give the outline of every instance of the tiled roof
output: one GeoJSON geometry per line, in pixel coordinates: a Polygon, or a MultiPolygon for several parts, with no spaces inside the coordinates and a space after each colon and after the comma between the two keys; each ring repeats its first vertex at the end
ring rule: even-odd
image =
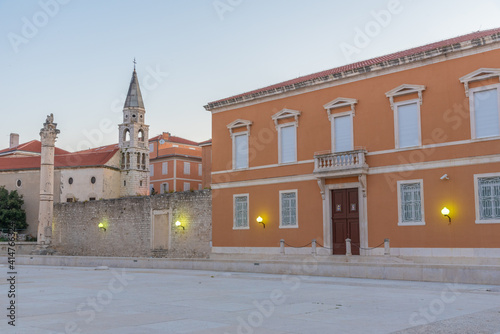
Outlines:
{"type": "MultiPolygon", "coordinates": [[[[96,153],[82,152],[57,155],[55,157],[55,168],[76,167],[105,166],[114,155],[118,149],[96,153]]],[[[39,169],[41,156],[35,156],[33,157],[6,157],[0,158],[0,170],[12,170],[35,169],[39,169]]]]}
{"type": "Polygon", "coordinates": [[[161,139],[165,139],[165,142],[166,141],[176,143],[190,145],[194,146],[198,146],[198,143],[190,140],[175,136],[170,135],[169,134],[167,139],[164,138],[164,134],[160,135],[150,138],[149,141],[150,142],[156,141],[161,139]]]}
{"type": "Polygon", "coordinates": [[[160,149],[158,153],[158,157],[153,158],[151,159],[156,159],[173,156],[185,156],[183,157],[189,156],[187,157],[201,158],[201,148],[191,149],[184,147],[167,147],[169,148],[160,149]]]}
{"type": "Polygon", "coordinates": [[[222,106],[261,96],[275,94],[288,90],[300,88],[309,84],[317,80],[323,82],[328,79],[333,79],[337,77],[343,77],[339,73],[351,72],[365,73],[369,67],[377,64],[385,63],[389,66],[398,65],[400,59],[405,58],[409,61],[418,60],[428,53],[433,54],[429,51],[438,49],[442,52],[449,52],[455,50],[460,49],[460,43],[471,41],[472,45],[479,45],[483,44],[482,39],[489,36],[495,40],[500,40],[500,27],[493,29],[480,31],[441,41],[382,56],[338,67],[304,76],[251,91],[208,103],[205,109],[210,110],[222,106]]]}
{"type": "Polygon", "coordinates": [[[207,140],[202,142],[199,142],[198,145],[201,146],[211,145],[212,143],[212,139],[207,140]]]}
{"type": "MultiPolygon", "coordinates": [[[[41,142],[37,140],[33,140],[19,145],[15,147],[0,150],[0,154],[13,153],[16,151],[20,151],[36,153],[41,153],[41,142]]],[[[56,155],[60,154],[64,154],[71,153],[67,151],[56,147],[55,149],[55,153],[56,155]]]]}

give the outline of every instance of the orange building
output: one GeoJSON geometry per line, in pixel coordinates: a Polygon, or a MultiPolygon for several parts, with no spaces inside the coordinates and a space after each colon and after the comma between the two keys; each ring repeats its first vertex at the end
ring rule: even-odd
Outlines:
{"type": "Polygon", "coordinates": [[[202,184],[202,150],[198,143],[178,137],[172,136],[167,131],[153,138],[149,139],[150,161],[150,187],[157,193],[165,193],[179,191],[199,190],[203,189],[202,184]]]}
{"type": "MultiPolygon", "coordinates": [[[[212,113],[213,253],[279,253],[281,238],[290,246],[303,246],[317,240],[319,254],[346,254],[346,238],[352,239],[352,254],[378,255],[383,254],[384,248],[369,249],[390,238],[391,254],[407,256],[475,256],[500,257],[500,114],[499,110],[500,72],[500,28],[474,33],[306,76],[210,103],[204,107],[212,113]],[[441,212],[445,206],[449,211],[446,217],[441,212]]],[[[296,248],[296,253],[311,253],[311,248],[296,248]]]]}
{"type": "Polygon", "coordinates": [[[207,189],[211,187],[211,177],[212,155],[212,143],[211,139],[203,142],[200,142],[199,145],[202,149],[202,169],[203,173],[202,180],[202,185],[203,189],[207,189]]]}

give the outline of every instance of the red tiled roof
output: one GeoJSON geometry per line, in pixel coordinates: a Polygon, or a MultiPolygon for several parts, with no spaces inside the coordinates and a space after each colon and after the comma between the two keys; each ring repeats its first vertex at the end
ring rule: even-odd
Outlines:
{"type": "MultiPolygon", "coordinates": [[[[41,142],[37,140],[33,140],[19,145],[15,147],[0,150],[0,154],[10,153],[11,152],[13,153],[17,151],[22,151],[36,153],[41,153],[41,142]]],[[[55,149],[55,153],[56,155],[60,154],[64,154],[71,153],[67,151],[56,147],[55,149]]]]}
{"type": "Polygon", "coordinates": [[[172,155],[182,156],[201,157],[201,148],[197,148],[193,150],[185,147],[167,147],[169,148],[160,149],[158,153],[159,153],[158,157],[156,158],[161,158],[167,156],[174,156],[172,155]]]}
{"type": "Polygon", "coordinates": [[[201,142],[198,143],[199,146],[203,146],[212,144],[212,139],[211,139],[201,142]]]}
{"type": "Polygon", "coordinates": [[[344,72],[362,69],[377,64],[390,61],[394,61],[398,59],[424,53],[436,49],[451,46],[463,42],[477,40],[489,36],[497,35],[494,39],[500,39],[500,28],[497,28],[488,30],[479,31],[465,35],[425,45],[394,53],[342,66],[289,80],[237,95],[211,102],[205,107],[208,110],[216,104],[221,102],[225,102],[246,96],[249,96],[269,91],[288,86],[299,85],[308,81],[344,72]]]}
{"type": "Polygon", "coordinates": [[[120,148],[119,147],[118,144],[110,144],[112,145],[100,146],[102,147],[93,148],[76,152],[77,153],[91,153],[104,152],[115,151],[120,148]]]}
{"type": "MultiPolygon", "coordinates": [[[[95,153],[90,153],[86,152],[82,153],[73,153],[57,155],[55,157],[55,168],[74,167],[104,166],[114,155],[118,149],[95,153]]],[[[0,170],[11,170],[34,169],[40,169],[40,156],[35,156],[33,157],[6,157],[0,158],[0,170]]]]}
{"type": "MultiPolygon", "coordinates": [[[[176,143],[190,145],[194,146],[198,146],[198,143],[190,140],[175,136],[170,135],[169,134],[168,139],[165,139],[166,141],[176,143]]],[[[149,139],[149,142],[156,141],[161,139],[165,136],[162,134],[149,139]]]]}

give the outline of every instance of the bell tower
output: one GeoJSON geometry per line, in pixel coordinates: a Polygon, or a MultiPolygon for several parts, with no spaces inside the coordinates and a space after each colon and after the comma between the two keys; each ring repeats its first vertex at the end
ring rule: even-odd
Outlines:
{"type": "Polygon", "coordinates": [[[120,196],[149,195],[149,147],[148,143],[149,135],[149,126],[145,124],[145,110],[135,67],[135,58],[134,60],[134,69],[123,110],[123,122],[119,126],[119,145],[121,156],[121,177],[120,196]]]}

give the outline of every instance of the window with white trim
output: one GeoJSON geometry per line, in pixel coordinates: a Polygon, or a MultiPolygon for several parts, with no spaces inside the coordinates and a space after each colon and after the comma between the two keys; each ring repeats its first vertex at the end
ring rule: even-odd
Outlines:
{"type": "Polygon", "coordinates": [[[349,151],[353,150],[353,114],[350,112],[346,114],[344,113],[338,115],[332,114],[331,118],[332,134],[332,147],[335,152],[342,152],[349,151]]]}
{"type": "Polygon", "coordinates": [[[199,164],[198,167],[198,172],[199,176],[202,176],[202,164],[199,164]]]}
{"type": "Polygon", "coordinates": [[[491,174],[475,175],[475,188],[476,210],[476,223],[500,223],[500,174],[496,173],[497,174],[491,174]]]}
{"type": "Polygon", "coordinates": [[[286,123],[278,127],[279,137],[279,150],[280,148],[279,157],[279,163],[289,163],[297,161],[297,147],[296,126],[294,122],[290,124],[286,123]]]}
{"type": "Polygon", "coordinates": [[[395,124],[395,136],[396,148],[403,148],[421,146],[420,123],[420,110],[418,101],[405,101],[394,104],[395,124]]]}
{"type": "Polygon", "coordinates": [[[188,162],[184,162],[184,173],[185,175],[189,175],[190,173],[190,163],[188,162]]]}
{"type": "Polygon", "coordinates": [[[188,191],[192,188],[190,188],[190,183],[188,182],[184,182],[184,186],[183,187],[184,191],[188,191]]]}
{"type": "Polygon", "coordinates": [[[249,194],[239,194],[237,195],[233,195],[233,229],[249,229],[249,214],[248,210],[249,204],[249,194]]]}
{"type": "Polygon", "coordinates": [[[280,200],[280,228],[294,228],[298,227],[297,201],[297,190],[288,190],[279,192],[280,200]]]}
{"type": "Polygon", "coordinates": [[[150,171],[150,176],[154,176],[154,165],[151,164],[149,167],[150,171]]]}
{"type": "Polygon", "coordinates": [[[154,150],[154,143],[150,143],[149,146],[149,152],[153,152],[154,150]]]}
{"type": "Polygon", "coordinates": [[[398,208],[398,214],[399,218],[398,225],[404,226],[407,225],[425,225],[424,217],[423,184],[423,180],[406,180],[404,181],[398,181],[397,184],[398,208]]]}
{"type": "Polygon", "coordinates": [[[162,183],[161,186],[161,193],[168,193],[169,191],[169,184],[167,183],[162,183]]]}
{"type": "Polygon", "coordinates": [[[500,136],[500,121],[499,98],[499,92],[498,85],[491,85],[487,86],[470,89],[470,95],[471,127],[471,137],[474,139],[490,137],[500,136]]]}
{"type": "Polygon", "coordinates": [[[233,169],[239,169],[248,168],[248,135],[249,134],[245,133],[237,134],[233,135],[233,169]]]}
{"type": "Polygon", "coordinates": [[[164,175],[168,174],[168,162],[163,162],[162,165],[162,174],[164,175]]]}

